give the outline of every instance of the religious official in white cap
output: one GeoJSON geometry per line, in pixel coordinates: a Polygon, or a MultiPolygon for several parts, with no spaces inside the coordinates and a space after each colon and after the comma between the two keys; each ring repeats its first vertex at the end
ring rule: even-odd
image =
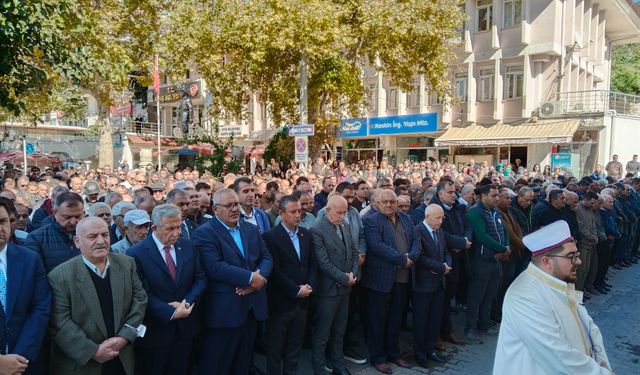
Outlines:
{"type": "Polygon", "coordinates": [[[582,292],[575,290],[576,270],[581,264],[578,252],[566,221],[557,221],[524,237],[523,242],[532,253],[532,260],[525,272],[521,273],[511,285],[506,294],[504,301],[502,318],[494,364],[493,374],[507,375],[574,374],[586,375],[595,374],[612,374],[600,331],[582,304],[582,292]]]}

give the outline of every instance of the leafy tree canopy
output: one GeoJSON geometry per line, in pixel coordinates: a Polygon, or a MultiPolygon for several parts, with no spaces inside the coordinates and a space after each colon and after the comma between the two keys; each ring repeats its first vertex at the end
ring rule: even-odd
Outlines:
{"type": "Polygon", "coordinates": [[[612,90],[630,94],[640,94],[640,44],[632,44],[630,45],[619,45],[614,47],[613,52],[612,72],[611,83],[612,90]]]}

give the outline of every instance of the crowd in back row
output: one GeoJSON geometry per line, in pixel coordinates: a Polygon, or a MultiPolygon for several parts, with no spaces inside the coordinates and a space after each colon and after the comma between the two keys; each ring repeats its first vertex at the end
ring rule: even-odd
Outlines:
{"type": "Polygon", "coordinates": [[[528,267],[531,255],[521,238],[541,227],[565,219],[578,246],[581,262],[575,287],[588,297],[609,292],[608,274],[638,262],[639,253],[640,179],[633,164],[625,177],[595,174],[580,179],[560,173],[556,177],[526,173],[526,169],[468,163],[459,174],[451,165],[434,162],[404,163],[391,170],[384,161],[370,174],[355,172],[340,161],[332,168],[319,158],[309,174],[292,167],[283,174],[275,164],[246,177],[227,173],[217,177],[188,168],[175,172],[102,168],[88,172],[31,170],[31,175],[19,177],[13,170],[4,173],[4,188],[0,193],[0,300],[4,314],[0,314],[0,368],[12,372],[42,373],[47,366],[52,373],[155,374],[250,374],[254,345],[266,349],[268,374],[295,374],[306,333],[311,343],[314,373],[348,374],[345,360],[360,364],[369,363],[382,373],[392,373],[392,366],[409,367],[415,365],[400,355],[400,328],[411,318],[415,364],[426,368],[447,361],[442,352],[446,341],[455,345],[483,343],[485,336],[497,334],[502,301],[509,284],[528,267]],[[467,314],[462,336],[453,331],[451,313],[467,314]]]}

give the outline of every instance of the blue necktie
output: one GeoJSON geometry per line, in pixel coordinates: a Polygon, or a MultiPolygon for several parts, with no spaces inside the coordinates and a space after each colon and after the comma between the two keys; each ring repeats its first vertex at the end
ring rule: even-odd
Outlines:
{"type": "Polygon", "coordinates": [[[4,271],[0,268],[0,301],[5,312],[7,311],[6,299],[7,295],[7,279],[4,271]]]}

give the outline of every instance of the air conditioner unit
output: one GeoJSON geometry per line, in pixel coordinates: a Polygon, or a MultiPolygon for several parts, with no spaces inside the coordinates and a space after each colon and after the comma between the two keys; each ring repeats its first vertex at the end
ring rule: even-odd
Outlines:
{"type": "Polygon", "coordinates": [[[545,102],[541,103],[539,110],[539,116],[542,118],[546,118],[560,116],[563,114],[563,103],[560,101],[554,101],[552,102],[545,102]]]}

